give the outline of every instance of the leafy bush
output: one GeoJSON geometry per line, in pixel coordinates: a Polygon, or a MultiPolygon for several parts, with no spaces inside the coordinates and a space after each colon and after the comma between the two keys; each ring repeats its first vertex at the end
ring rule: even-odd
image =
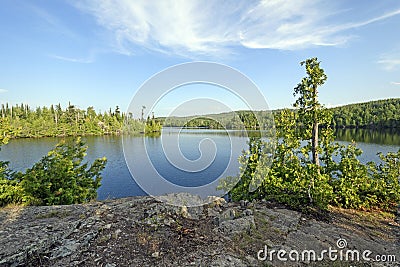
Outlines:
{"type": "Polygon", "coordinates": [[[240,177],[231,177],[231,179],[226,181],[226,185],[221,187],[222,190],[225,187],[228,189],[231,188],[230,193],[230,197],[234,200],[238,200],[243,199],[250,200],[254,198],[253,194],[249,189],[251,186],[257,166],[259,163],[261,152],[263,150],[262,143],[259,139],[250,138],[252,139],[249,143],[249,150],[244,152],[242,156],[238,159],[241,164],[240,171],[240,177]],[[232,188],[233,184],[235,186],[232,188]]]}
{"type": "Polygon", "coordinates": [[[70,143],[63,141],[59,144],[31,168],[24,173],[12,173],[9,171],[6,163],[2,163],[0,167],[0,206],[12,203],[16,203],[32,205],[55,205],[80,203],[89,201],[97,197],[97,190],[100,186],[101,180],[101,172],[104,168],[106,164],[106,158],[96,159],[93,164],[89,166],[88,163],[82,163],[85,156],[87,148],[79,137],[70,143]]]}
{"type": "Polygon", "coordinates": [[[378,164],[373,163],[369,163],[370,171],[370,178],[371,188],[369,194],[369,200],[375,205],[371,205],[371,206],[382,209],[389,210],[395,209],[400,202],[400,149],[396,153],[390,152],[386,155],[381,154],[380,152],[379,156],[382,162],[378,164]]]}
{"type": "Polygon", "coordinates": [[[276,146],[275,155],[273,159],[272,164],[266,160],[257,161],[261,156],[267,144],[259,140],[251,140],[249,143],[250,150],[243,153],[239,160],[242,165],[241,177],[231,177],[222,179],[218,189],[226,189],[233,186],[228,195],[234,201],[245,199],[249,200],[256,199],[265,199],[274,200],[288,205],[295,208],[303,208],[310,204],[310,195],[314,205],[322,208],[326,208],[330,201],[332,196],[332,188],[328,182],[330,177],[325,174],[319,174],[319,179],[313,179],[317,173],[313,164],[303,164],[298,155],[292,149],[281,142],[276,146]],[[261,181],[259,187],[251,191],[253,181],[261,181]],[[314,180],[312,188],[309,190],[310,180],[314,180]]]}
{"type": "Polygon", "coordinates": [[[333,181],[335,196],[331,203],[345,208],[366,209],[378,209],[391,210],[395,208],[400,201],[400,186],[399,182],[400,176],[400,150],[396,153],[389,153],[386,155],[381,154],[379,155],[382,162],[378,164],[371,162],[365,165],[361,163],[358,159],[362,152],[354,143],[349,145],[341,150],[341,158],[338,164],[338,178],[333,181]]]}
{"type": "Polygon", "coordinates": [[[24,174],[20,175],[21,184],[26,194],[32,197],[32,202],[29,204],[48,205],[69,204],[87,202],[97,197],[97,190],[100,186],[101,178],[101,172],[104,168],[106,163],[106,158],[96,159],[92,165],[88,168],[88,163],[81,164],[86,155],[87,145],[86,147],[79,137],[74,142],[70,143],[61,142],[37,163],[24,174]]]}
{"type": "Polygon", "coordinates": [[[389,211],[395,209],[400,201],[400,150],[396,153],[380,154],[381,163],[377,164],[372,162],[363,165],[358,158],[362,152],[354,143],[344,147],[337,145],[335,150],[339,155],[339,160],[333,165],[320,167],[321,173],[317,173],[315,165],[307,161],[301,151],[281,140],[276,148],[272,164],[267,164],[263,161],[257,161],[261,156],[266,143],[252,139],[249,144],[249,150],[244,152],[239,159],[242,165],[241,176],[225,178],[221,180],[218,189],[234,188],[227,195],[234,201],[242,200],[263,199],[274,200],[297,209],[302,209],[312,206],[327,210],[328,205],[357,209],[379,209],[389,211]],[[261,186],[255,190],[251,190],[251,185],[254,180],[261,181],[261,186]],[[313,181],[311,187],[309,181],[313,181]]]}
{"type": "Polygon", "coordinates": [[[26,199],[23,189],[17,181],[11,180],[12,174],[11,170],[8,167],[8,162],[0,161],[0,207],[9,204],[23,203],[26,199]]]}
{"type": "Polygon", "coordinates": [[[335,172],[337,175],[337,179],[333,180],[333,182],[335,197],[333,201],[333,204],[346,208],[367,208],[371,205],[367,198],[372,185],[368,175],[368,171],[367,166],[362,164],[358,159],[362,152],[354,143],[353,143],[340,150],[341,156],[340,161],[335,172]]]}

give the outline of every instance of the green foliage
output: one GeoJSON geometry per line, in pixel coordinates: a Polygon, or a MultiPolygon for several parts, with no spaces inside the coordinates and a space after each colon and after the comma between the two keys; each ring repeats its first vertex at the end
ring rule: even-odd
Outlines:
{"type": "Polygon", "coordinates": [[[33,198],[32,204],[45,205],[69,204],[87,202],[97,197],[97,190],[100,186],[101,178],[101,172],[104,168],[106,163],[106,158],[96,159],[92,165],[88,167],[88,163],[82,163],[85,156],[87,148],[78,137],[74,142],[70,144],[63,142],[59,144],[24,174],[16,178],[21,180],[21,184],[25,191],[25,193],[33,198]]]}
{"type": "Polygon", "coordinates": [[[260,128],[259,122],[254,112],[250,111],[238,111],[237,113],[240,120],[242,122],[245,129],[251,129],[255,130],[260,128]]]}
{"type": "Polygon", "coordinates": [[[11,129],[11,127],[8,119],[6,118],[0,118],[0,146],[8,143],[9,138],[10,138],[13,133],[11,129]]]}
{"type": "Polygon", "coordinates": [[[386,155],[383,155],[381,152],[379,155],[382,162],[378,164],[373,163],[369,163],[370,171],[370,175],[369,177],[371,182],[372,193],[370,194],[375,201],[373,203],[375,207],[379,207],[384,209],[389,210],[395,209],[400,202],[400,149],[396,153],[390,152],[386,155]]]}
{"type": "Polygon", "coordinates": [[[377,171],[374,178],[379,180],[383,182],[386,190],[381,192],[382,193],[380,196],[382,200],[382,203],[388,203],[393,206],[400,202],[400,149],[395,153],[389,153],[386,155],[380,154],[380,157],[383,162],[377,166],[377,171]]]}
{"type": "Polygon", "coordinates": [[[241,166],[240,176],[222,179],[218,189],[225,189],[234,188],[227,193],[232,200],[248,199],[271,199],[288,205],[292,207],[302,209],[313,206],[326,210],[330,204],[346,208],[393,210],[400,202],[400,151],[380,156],[382,162],[378,164],[371,162],[365,165],[360,162],[358,158],[363,152],[353,143],[343,147],[334,141],[333,123],[334,111],[325,109],[318,101],[315,86],[323,84],[326,79],[324,72],[320,69],[316,59],[312,59],[305,65],[309,77],[304,78],[300,84],[295,88],[295,94],[301,95],[294,105],[300,108],[296,111],[286,109],[275,112],[275,119],[276,131],[278,139],[277,144],[272,146],[256,138],[250,139],[249,150],[244,152],[239,159],[241,166]],[[261,160],[266,153],[272,153],[267,148],[273,148],[274,157],[271,162],[267,160],[261,160]],[[255,190],[251,190],[251,184],[255,181],[261,181],[261,185],[255,190]],[[317,152],[321,164],[313,160],[313,152],[317,152]],[[318,142],[312,143],[313,133],[317,134],[318,142]],[[323,126],[315,130],[315,124],[323,126]]]}
{"type": "Polygon", "coordinates": [[[333,116],[332,126],[338,128],[368,128],[372,129],[395,128],[400,128],[400,113],[398,112],[400,109],[400,99],[388,99],[384,100],[371,101],[364,103],[352,104],[331,109],[333,116]]]}
{"type": "Polygon", "coordinates": [[[317,88],[325,83],[327,77],[323,69],[319,67],[320,63],[317,58],[312,58],[300,63],[302,66],[305,65],[307,76],[303,78],[299,84],[294,88],[294,96],[299,95],[294,104],[294,108],[298,108],[299,118],[300,125],[305,128],[310,132],[311,128],[309,127],[313,125],[315,119],[320,120],[322,116],[320,111],[322,107],[318,100],[318,92],[317,88]]]}
{"type": "MultiPolygon", "coordinates": [[[[354,143],[345,147],[334,143],[332,147],[339,159],[328,165],[323,164],[319,175],[315,167],[305,153],[309,150],[302,149],[299,139],[293,138],[289,131],[280,131],[280,136],[286,136],[285,138],[281,138],[276,147],[272,164],[267,164],[263,161],[257,161],[261,156],[267,144],[255,139],[250,140],[249,149],[238,159],[242,165],[240,176],[222,179],[218,189],[233,188],[228,194],[231,199],[236,201],[242,199],[268,199],[277,201],[298,209],[302,209],[311,205],[325,210],[329,204],[345,208],[362,209],[380,209],[390,211],[394,209],[400,201],[400,150],[396,153],[389,153],[385,155],[380,155],[382,162],[378,164],[371,162],[365,165],[360,162],[358,158],[362,152],[354,143]],[[261,180],[263,184],[254,191],[249,190],[253,180],[261,180]],[[314,180],[314,185],[308,193],[309,180],[314,180]],[[309,194],[311,195],[314,202],[310,202],[309,194]]],[[[323,153],[328,157],[329,153],[323,153]]]]}
{"type": "MultiPolygon", "coordinates": [[[[400,99],[387,99],[347,105],[333,108],[327,108],[320,111],[318,118],[323,127],[329,126],[333,129],[340,128],[358,128],[381,129],[387,128],[394,129],[400,128],[400,113],[397,111],[400,110],[400,99]],[[324,113],[330,113],[331,119],[327,119],[324,113]]],[[[246,122],[247,128],[250,129],[255,127],[254,121],[250,118],[245,120],[242,114],[249,114],[249,111],[237,111],[218,114],[211,114],[206,116],[219,123],[219,124],[204,122],[203,118],[189,117],[173,117],[166,120],[162,119],[163,126],[183,127],[188,120],[191,120],[190,127],[194,127],[216,129],[222,129],[222,126],[227,129],[243,129],[243,122],[246,122]]],[[[282,110],[275,110],[273,111],[251,111],[257,118],[259,123],[266,125],[270,125],[274,118],[279,117],[282,110]]],[[[298,112],[298,110],[292,109],[291,112],[298,112]]]]}
{"type": "Polygon", "coordinates": [[[147,134],[159,133],[161,130],[162,126],[159,120],[158,120],[153,117],[152,119],[148,118],[145,124],[145,128],[144,132],[147,134]]]}
{"type": "Polygon", "coordinates": [[[377,164],[371,161],[366,165],[362,164],[358,159],[362,152],[353,142],[341,150],[341,159],[338,165],[338,177],[333,182],[335,197],[333,204],[346,208],[365,209],[378,209],[391,210],[395,208],[400,201],[400,187],[399,183],[400,175],[400,150],[396,153],[389,152],[387,155],[380,154],[381,163],[377,164]]]}
{"type": "Polygon", "coordinates": [[[6,162],[0,161],[0,207],[5,205],[10,204],[22,203],[27,200],[24,193],[23,189],[17,181],[11,180],[12,174],[11,170],[8,167],[8,162],[6,162]]]}
{"type": "Polygon", "coordinates": [[[145,127],[145,122],[133,118],[133,114],[127,114],[120,112],[118,105],[113,112],[113,109],[103,113],[96,113],[93,107],[88,107],[86,110],[80,109],[74,105],[70,104],[64,110],[60,104],[47,107],[39,107],[33,110],[28,105],[24,104],[12,106],[2,104],[0,112],[0,144],[4,141],[11,137],[22,137],[65,136],[100,135],[109,134],[136,133],[142,132],[145,127]]]}
{"type": "Polygon", "coordinates": [[[296,208],[302,208],[309,204],[309,195],[311,195],[315,205],[321,208],[326,208],[332,195],[332,187],[328,184],[329,175],[317,172],[315,165],[311,163],[309,155],[309,149],[303,146],[300,138],[298,138],[299,131],[295,127],[298,114],[284,109],[281,114],[275,121],[277,130],[278,140],[277,144],[273,145],[263,142],[259,139],[251,139],[249,145],[249,150],[243,153],[239,160],[242,165],[242,169],[240,180],[231,178],[228,180],[221,180],[220,189],[232,186],[232,182],[238,182],[229,193],[230,198],[234,200],[247,199],[272,199],[296,208]],[[266,148],[273,149],[274,158],[270,163],[271,158],[267,158],[261,161],[256,160],[265,155],[266,148]],[[249,190],[250,182],[253,181],[262,181],[261,186],[254,191],[249,190]],[[313,181],[313,187],[309,190],[310,181],[313,181]],[[318,175],[317,179],[314,178],[318,175]]]}
{"type": "Polygon", "coordinates": [[[196,117],[192,119],[189,119],[183,126],[183,128],[196,128],[215,129],[223,129],[224,127],[223,125],[218,122],[220,121],[215,120],[212,118],[205,117],[199,116],[201,117],[196,117]]]}
{"type": "Polygon", "coordinates": [[[101,172],[104,168],[107,160],[104,158],[96,159],[89,167],[88,163],[82,163],[85,156],[87,148],[79,137],[71,143],[61,142],[52,150],[31,168],[24,173],[13,173],[8,169],[7,164],[3,163],[0,167],[0,206],[12,203],[35,205],[51,205],[70,204],[87,202],[97,197],[97,191],[101,182],[101,172]]]}
{"type": "Polygon", "coordinates": [[[197,128],[220,129],[241,129],[239,130],[247,129],[252,130],[263,129],[267,129],[268,127],[273,125],[273,118],[272,111],[247,111],[244,110],[240,111],[236,111],[228,112],[217,114],[210,114],[206,116],[172,117],[165,118],[161,118],[164,127],[184,127],[197,128]]]}
{"type": "Polygon", "coordinates": [[[340,150],[341,155],[339,164],[336,166],[338,167],[336,171],[337,175],[337,179],[333,180],[333,183],[335,195],[334,204],[347,208],[360,208],[369,206],[369,202],[366,198],[372,186],[367,176],[367,167],[360,162],[358,157],[363,152],[353,143],[345,147],[340,150]]]}
{"type": "MultiPolygon", "coordinates": [[[[317,58],[312,58],[300,63],[302,66],[305,65],[307,76],[303,78],[301,82],[294,88],[294,96],[299,95],[293,106],[298,109],[298,126],[300,133],[300,138],[303,140],[309,140],[307,145],[311,147],[312,161],[316,166],[316,172],[318,177],[320,173],[320,167],[319,155],[321,151],[319,144],[319,126],[323,117],[323,108],[318,100],[318,87],[324,84],[327,79],[327,77],[324,71],[320,66],[320,63],[317,58]]],[[[309,183],[309,195],[311,202],[312,199],[310,191],[314,185],[314,177],[311,175],[309,183]]]]}
{"type": "Polygon", "coordinates": [[[249,147],[249,151],[244,151],[242,156],[238,158],[241,164],[239,177],[230,177],[223,179],[217,189],[222,190],[228,191],[230,189],[229,195],[231,199],[236,201],[242,199],[251,200],[255,197],[254,193],[250,189],[254,180],[258,165],[261,164],[260,157],[263,152],[265,143],[260,140],[260,138],[250,138],[249,147]]]}
{"type": "Polygon", "coordinates": [[[29,198],[25,195],[23,188],[15,181],[4,179],[0,179],[0,207],[10,204],[19,204],[27,202],[29,198]]]}
{"type": "MultiPolygon", "coordinates": [[[[8,204],[15,203],[19,203],[25,201],[23,190],[20,185],[16,182],[11,180],[12,173],[8,166],[8,162],[0,161],[0,207],[8,204]]],[[[7,118],[0,118],[0,145],[7,144],[11,134],[12,134],[7,118]]]]}

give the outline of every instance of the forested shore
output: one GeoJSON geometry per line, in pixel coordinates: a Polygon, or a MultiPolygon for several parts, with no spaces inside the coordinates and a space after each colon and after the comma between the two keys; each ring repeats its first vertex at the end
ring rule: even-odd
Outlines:
{"type": "MultiPolygon", "coordinates": [[[[375,129],[393,129],[400,128],[400,98],[390,99],[372,101],[347,105],[331,108],[327,108],[326,111],[332,113],[332,120],[329,126],[338,129],[342,128],[375,129]]],[[[160,118],[164,122],[163,126],[198,128],[220,129],[224,128],[229,129],[239,129],[244,126],[244,127],[252,129],[258,124],[270,125],[272,116],[276,119],[283,114],[283,110],[275,110],[271,111],[239,111],[205,115],[200,117],[196,116],[160,118]]],[[[295,108],[290,111],[296,112],[295,108]]]]}
{"type": "Polygon", "coordinates": [[[65,109],[59,104],[48,107],[37,107],[33,109],[26,104],[16,105],[12,106],[7,103],[1,105],[0,124],[0,133],[4,136],[8,136],[12,138],[46,137],[67,136],[100,135],[129,133],[152,132],[160,131],[161,127],[160,123],[155,117],[144,119],[134,119],[132,113],[126,114],[121,112],[118,106],[113,110],[111,108],[106,112],[98,112],[91,106],[86,109],[81,109],[69,103],[65,109]]]}
{"type": "MultiPolygon", "coordinates": [[[[159,118],[151,117],[144,119],[134,119],[132,114],[121,112],[118,106],[112,111],[111,107],[107,112],[96,112],[92,106],[85,109],[81,109],[69,103],[65,109],[59,104],[55,105],[32,108],[26,104],[12,105],[6,104],[1,105],[0,116],[1,121],[0,130],[2,135],[12,138],[46,137],[65,136],[102,135],[113,134],[118,135],[123,133],[158,132],[163,127],[177,127],[219,129],[240,129],[244,128],[253,129],[258,128],[259,124],[270,125],[272,118],[276,119],[283,114],[283,110],[265,111],[240,111],[217,114],[213,114],[201,116],[159,118]]],[[[395,129],[400,128],[400,99],[387,99],[347,105],[326,110],[332,113],[332,121],[329,126],[334,128],[367,129],[395,129]]],[[[293,108],[291,112],[297,112],[293,108]]]]}

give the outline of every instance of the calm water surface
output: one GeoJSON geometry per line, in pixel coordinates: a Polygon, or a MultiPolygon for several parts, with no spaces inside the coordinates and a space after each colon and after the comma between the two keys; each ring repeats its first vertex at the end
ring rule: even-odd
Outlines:
{"type": "MultiPolygon", "coordinates": [[[[135,160],[139,161],[146,157],[147,152],[155,169],[170,182],[183,186],[198,186],[205,185],[214,181],[220,177],[237,174],[239,166],[237,159],[242,149],[246,149],[247,138],[235,133],[228,136],[225,131],[213,130],[203,130],[185,129],[180,132],[176,129],[166,128],[163,132],[163,138],[157,137],[146,137],[144,147],[142,137],[124,137],[125,149],[129,147],[128,153],[134,153],[135,160]],[[190,161],[196,161],[205,168],[198,172],[190,172],[190,175],[179,166],[179,162],[173,162],[183,156],[190,161]],[[179,133],[179,147],[181,155],[175,152],[167,157],[163,152],[163,148],[169,151],[168,144],[172,143],[172,140],[177,138],[179,133]]],[[[109,160],[103,172],[102,186],[98,189],[98,198],[102,199],[141,195],[147,195],[132,177],[128,169],[123,152],[122,137],[118,136],[82,137],[89,147],[86,160],[90,162],[97,158],[104,156],[109,160]]],[[[364,152],[360,158],[361,162],[375,161],[379,160],[377,153],[396,152],[400,147],[400,133],[396,131],[342,130],[336,133],[338,142],[346,144],[354,140],[364,152]]],[[[11,140],[8,145],[3,146],[0,152],[0,160],[10,161],[10,167],[14,170],[23,171],[35,163],[59,142],[62,138],[40,138],[38,139],[23,139],[11,140]]],[[[146,169],[141,171],[146,174],[146,169]]],[[[147,179],[152,179],[151,174],[147,179]]]]}

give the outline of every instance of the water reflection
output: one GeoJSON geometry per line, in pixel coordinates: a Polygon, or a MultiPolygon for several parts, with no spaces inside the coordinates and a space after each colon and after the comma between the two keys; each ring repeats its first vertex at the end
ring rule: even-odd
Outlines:
{"type": "Polygon", "coordinates": [[[369,143],[385,145],[395,145],[400,146],[400,129],[386,129],[382,130],[362,129],[339,129],[335,132],[336,140],[341,141],[345,141],[350,142],[354,140],[356,142],[369,143]]]}

